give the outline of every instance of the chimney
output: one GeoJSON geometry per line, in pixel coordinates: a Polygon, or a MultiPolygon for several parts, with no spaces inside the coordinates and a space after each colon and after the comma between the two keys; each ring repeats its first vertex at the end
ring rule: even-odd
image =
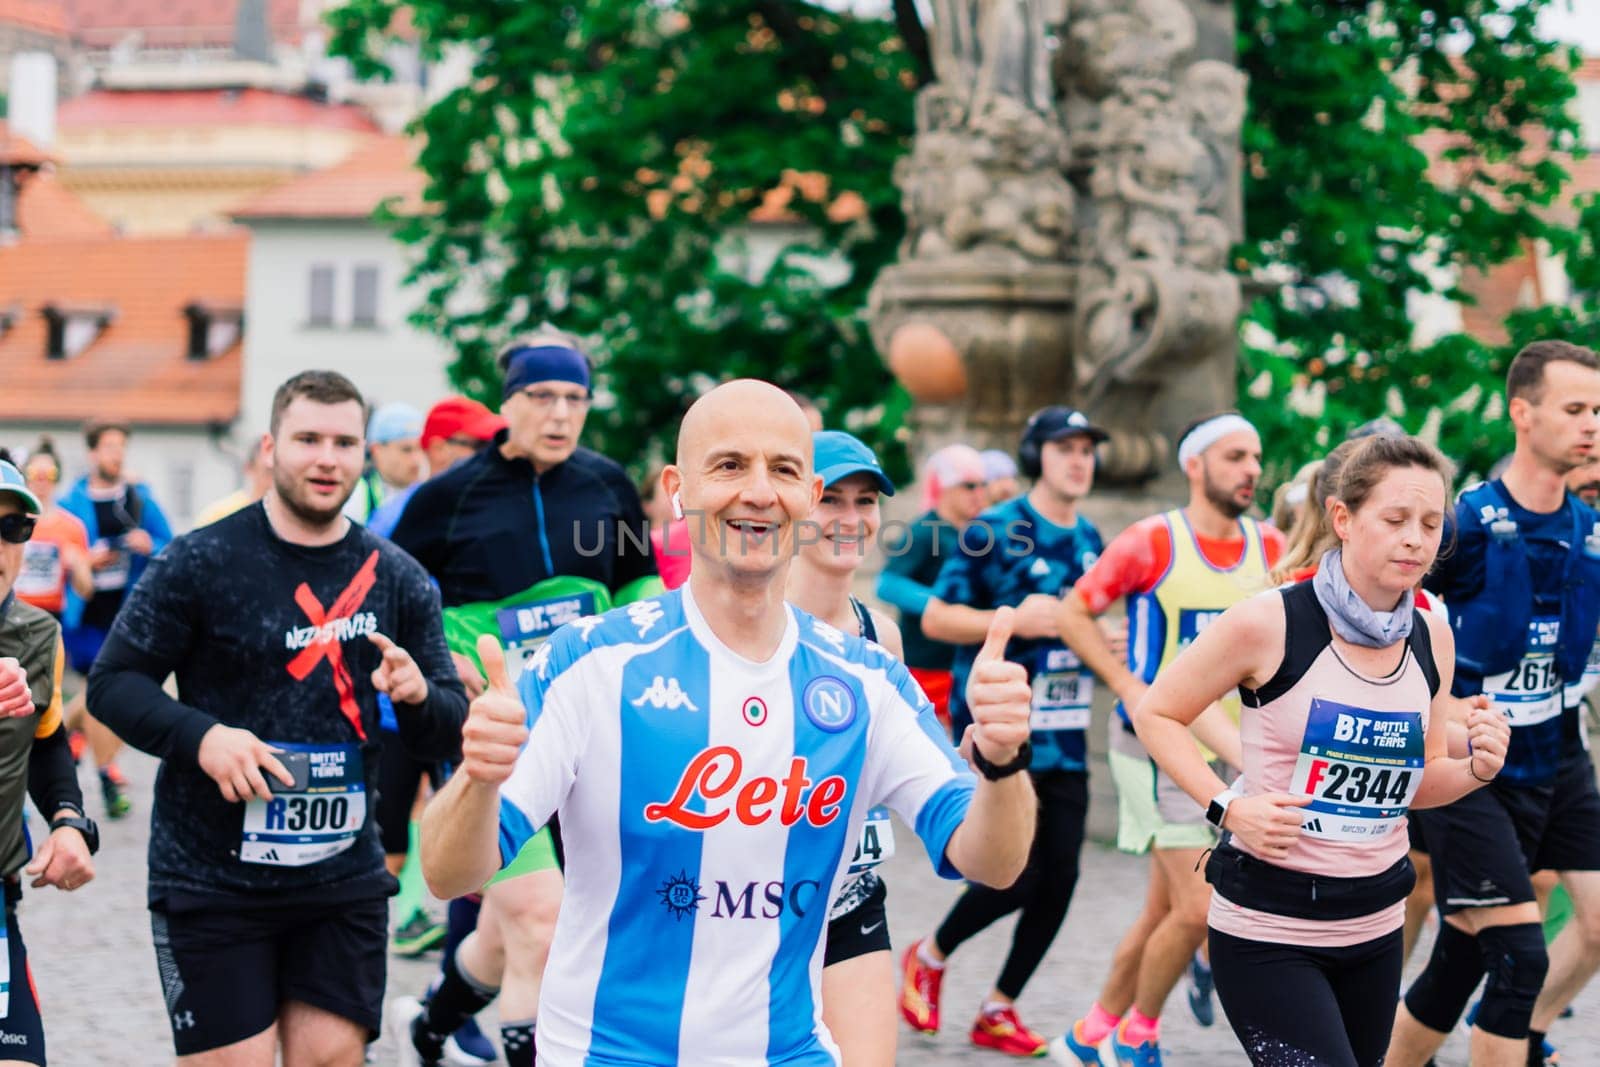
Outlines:
{"type": "Polygon", "coordinates": [[[42,52],[28,52],[15,55],[11,62],[8,107],[10,128],[18,135],[24,137],[46,152],[53,148],[56,126],[57,83],[57,66],[55,56],[42,52]]]}
{"type": "Polygon", "coordinates": [[[268,11],[268,0],[240,0],[236,17],[234,55],[236,59],[270,63],[274,57],[268,11]]]}

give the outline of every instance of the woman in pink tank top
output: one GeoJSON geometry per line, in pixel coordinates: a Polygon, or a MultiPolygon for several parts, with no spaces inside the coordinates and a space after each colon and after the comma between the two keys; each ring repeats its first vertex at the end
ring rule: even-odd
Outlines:
{"type": "Polygon", "coordinates": [[[1453,802],[1498,774],[1510,735],[1504,720],[1477,697],[1465,711],[1471,754],[1451,759],[1445,745],[1455,653],[1449,623],[1415,609],[1413,589],[1434,562],[1442,537],[1452,468],[1438,450],[1415,438],[1375,435],[1349,453],[1334,485],[1328,513],[1341,545],[1323,557],[1315,578],[1242,601],[1212,624],[1155,682],[1134,713],[1136,729],[1154,759],[1228,833],[1208,861],[1210,949],[1218,996],[1252,1064],[1374,1067],[1383,1061],[1396,1008],[1401,974],[1403,902],[1416,877],[1407,858],[1407,810],[1453,802]],[[1230,788],[1207,766],[1187,728],[1206,707],[1236,687],[1241,695],[1242,777],[1230,788]]]}

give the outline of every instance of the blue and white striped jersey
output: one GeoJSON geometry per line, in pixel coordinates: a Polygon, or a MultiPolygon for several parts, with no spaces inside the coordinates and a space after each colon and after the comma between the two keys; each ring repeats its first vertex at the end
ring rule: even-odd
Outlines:
{"type": "Polygon", "coordinates": [[[501,794],[500,851],[504,863],[558,810],[566,857],[566,890],[543,983],[538,1029],[539,1062],[548,1065],[835,1065],[839,1054],[821,1021],[820,982],[827,914],[870,806],[885,803],[919,834],[943,876],[957,877],[943,853],[968,808],[975,783],[945,739],[925,698],[902,664],[877,647],[792,608],[779,650],[765,663],[750,662],[715,638],[686,588],[565,626],[535,652],[520,682],[532,735],[501,794]]]}

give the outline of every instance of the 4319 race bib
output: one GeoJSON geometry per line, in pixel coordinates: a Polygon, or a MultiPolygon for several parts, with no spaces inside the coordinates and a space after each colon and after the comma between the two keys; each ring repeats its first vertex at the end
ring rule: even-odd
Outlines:
{"type": "Polygon", "coordinates": [[[1288,791],[1314,799],[1303,810],[1302,832],[1308,836],[1334,840],[1361,840],[1379,837],[1398,829],[1420,784],[1425,760],[1422,712],[1379,712],[1318,698],[1312,699],[1299,758],[1288,791]]]}
{"type": "Polygon", "coordinates": [[[1081,661],[1069,648],[1041,649],[1033,677],[1030,727],[1037,731],[1074,730],[1087,729],[1090,722],[1094,683],[1092,674],[1083,669],[1081,661]]]}
{"type": "Polygon", "coordinates": [[[367,797],[360,747],[353,745],[304,745],[268,742],[287,753],[302,753],[306,755],[304,781],[289,789],[273,776],[265,776],[274,795],[270,801],[255,799],[246,804],[239,855],[242,862],[295,867],[311,865],[347,850],[355,843],[366,821],[367,797]]]}

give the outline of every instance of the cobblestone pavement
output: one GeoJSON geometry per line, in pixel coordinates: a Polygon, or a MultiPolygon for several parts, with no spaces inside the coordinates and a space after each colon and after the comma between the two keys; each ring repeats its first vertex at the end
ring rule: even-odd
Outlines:
{"type": "MultiPolygon", "coordinates": [[[[133,817],[104,827],[97,881],[79,892],[30,891],[22,905],[21,920],[43,1006],[52,1065],[140,1067],[171,1063],[171,1051],[151,946],[145,899],[145,840],[153,760],[130,752],[123,757],[137,806],[133,817]]],[[[1135,914],[1144,893],[1144,862],[1092,843],[1084,851],[1084,873],[1065,926],[1020,1003],[1024,1018],[1045,1033],[1059,1032],[1092,1001],[1115,942],[1135,914]]],[[[977,937],[953,957],[944,987],[945,1030],[932,1040],[902,1033],[900,1064],[932,1066],[1000,1064],[1002,1057],[967,1045],[966,1031],[979,1000],[996,977],[1010,934],[1009,919],[977,937]]],[[[899,828],[899,853],[887,866],[891,932],[898,947],[931,930],[960,889],[934,877],[913,835],[899,828]]],[[[1167,1063],[1176,1067],[1244,1064],[1244,1059],[1222,1019],[1208,1031],[1195,1026],[1179,990],[1163,1023],[1167,1063]]],[[[1567,1065],[1600,1064],[1600,992],[1590,989],[1579,1000],[1577,1017],[1559,1023],[1554,1034],[1567,1065]]],[[[436,955],[420,961],[392,960],[390,994],[420,991],[434,970],[436,955]]],[[[1099,775],[1090,830],[1103,837],[1113,806],[1099,788],[1107,776],[1099,775]]],[[[1466,1062],[1465,1039],[1458,1033],[1439,1056],[1440,1067],[1459,1067],[1466,1062]]],[[[92,816],[102,816],[91,773],[83,781],[92,816]]],[[[378,1063],[394,1063],[393,1046],[383,1042],[378,1048],[378,1063]]],[[[483,1021],[492,1026],[492,1007],[483,1021]]]]}

